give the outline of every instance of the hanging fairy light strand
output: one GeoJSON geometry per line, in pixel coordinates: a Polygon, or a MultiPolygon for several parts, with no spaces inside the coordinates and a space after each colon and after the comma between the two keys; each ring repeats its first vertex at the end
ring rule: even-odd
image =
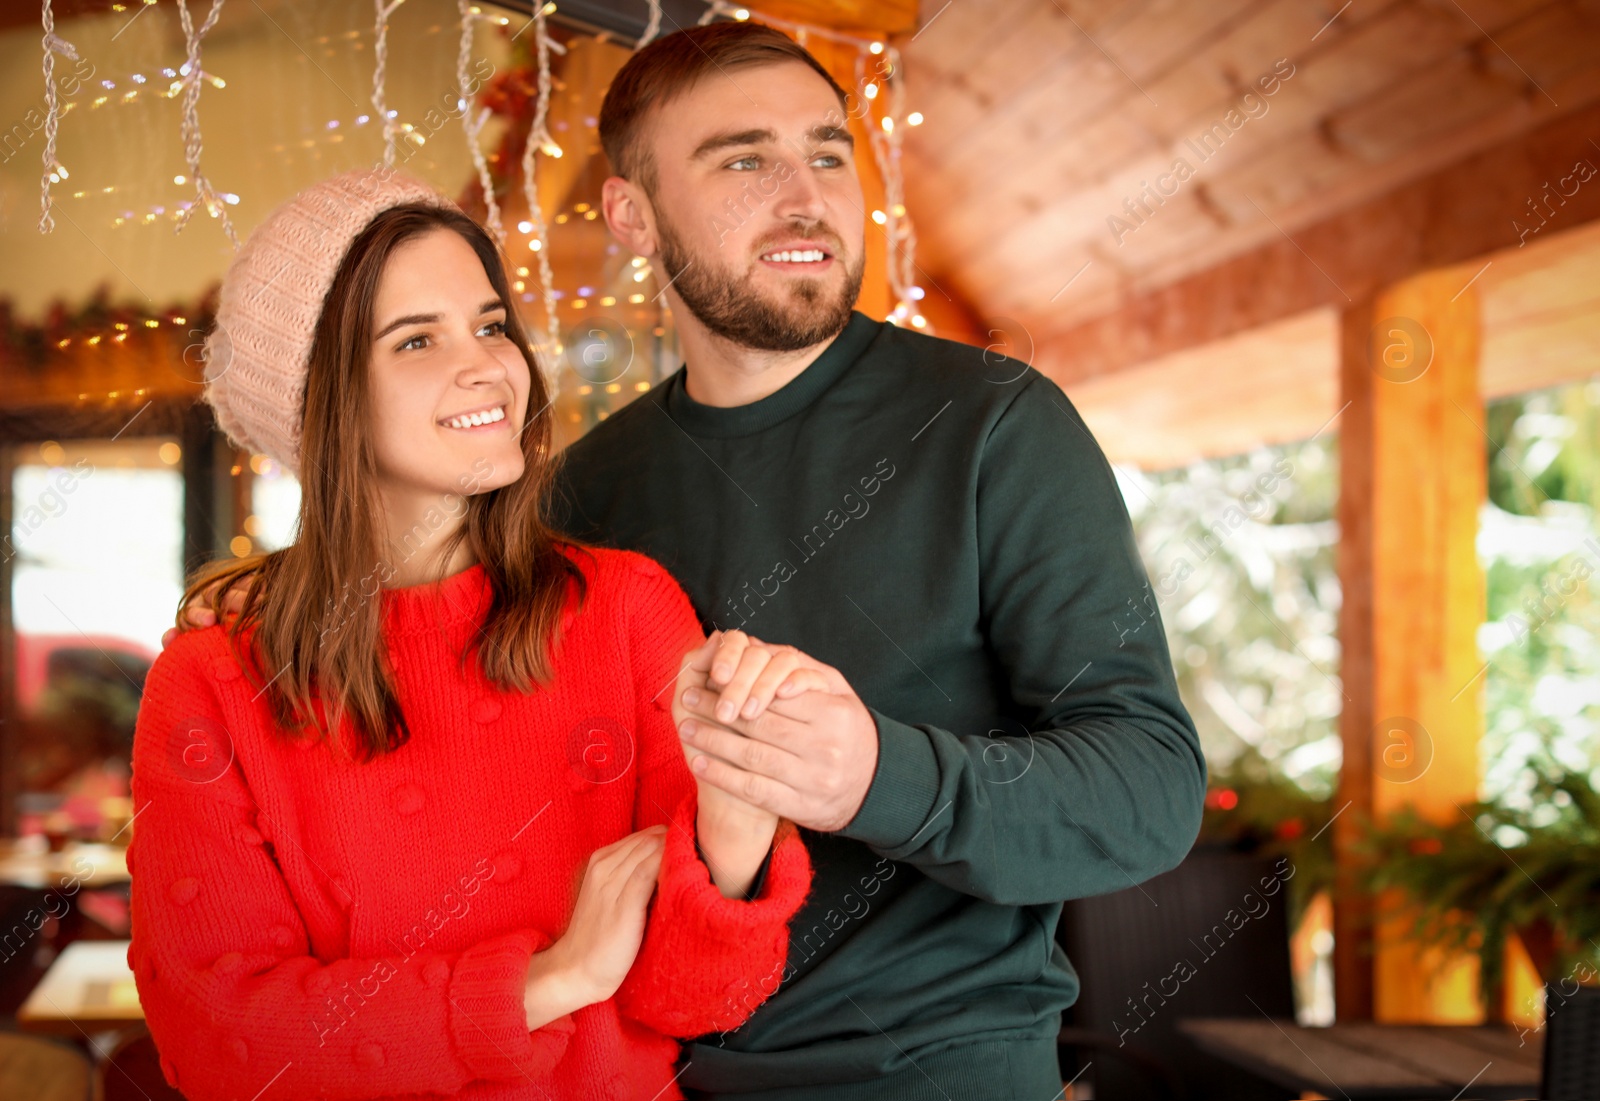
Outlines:
{"type": "Polygon", "coordinates": [[[43,58],[42,65],[46,94],[45,145],[43,155],[44,168],[41,180],[41,215],[39,230],[42,234],[52,232],[54,227],[50,189],[51,184],[67,178],[69,173],[55,158],[58,122],[61,114],[54,72],[54,54],[59,53],[71,60],[78,61],[78,55],[75,46],[54,34],[54,19],[51,0],[43,0],[42,8],[43,44],[43,58]]]}
{"type": "Polygon", "coordinates": [[[386,167],[393,167],[396,155],[397,136],[399,129],[394,113],[387,108],[385,87],[387,54],[387,37],[390,17],[406,0],[393,0],[385,5],[385,0],[374,0],[375,14],[375,39],[374,48],[375,62],[372,101],[376,118],[380,121],[385,145],[383,162],[386,167]]]}
{"type": "MultiPolygon", "coordinates": [[[[894,79],[900,72],[900,59],[896,48],[887,47],[889,70],[881,94],[867,97],[869,103],[881,103],[883,112],[877,126],[871,125],[871,107],[866,118],[869,141],[885,189],[883,225],[888,239],[887,272],[897,303],[890,317],[898,321],[909,320],[916,328],[927,328],[927,322],[915,304],[919,288],[915,287],[915,229],[905,206],[904,177],[901,162],[903,129],[896,125],[899,114],[900,80],[894,79]]],[[[864,54],[857,63],[858,85],[865,88],[876,86],[865,80],[864,54]]]]}
{"type": "Polygon", "coordinates": [[[547,32],[546,16],[555,5],[546,3],[534,15],[538,74],[535,107],[522,158],[523,187],[533,239],[529,247],[536,253],[542,291],[546,325],[541,361],[547,374],[546,381],[551,398],[555,396],[559,374],[559,358],[562,353],[553,274],[549,254],[549,229],[541,208],[537,192],[536,154],[559,159],[564,153],[547,128],[552,83],[549,59],[551,49],[565,54],[565,48],[551,39],[547,32]]]}
{"type": "Polygon", "coordinates": [[[197,207],[202,204],[212,217],[220,217],[226,234],[235,250],[239,249],[240,243],[224,203],[199,168],[202,146],[201,130],[198,118],[198,102],[203,74],[200,65],[201,43],[205,35],[214,27],[223,5],[223,0],[213,0],[209,13],[198,30],[193,25],[186,0],[177,0],[180,19],[185,38],[187,59],[178,71],[183,81],[182,132],[189,175],[196,188],[198,203],[182,209],[177,219],[174,232],[181,232],[197,207]]]}
{"type": "Polygon", "coordinates": [[[480,140],[481,131],[491,111],[487,106],[474,112],[472,85],[469,69],[478,14],[472,10],[468,0],[457,0],[461,19],[461,33],[457,60],[458,104],[469,150],[476,169],[486,208],[488,227],[498,243],[504,248],[505,236],[494,186],[480,140]]]}
{"type": "Polygon", "coordinates": [[[635,49],[642,48],[655,38],[659,31],[663,15],[660,0],[648,0],[649,13],[647,25],[645,30],[635,45],[635,49]]]}

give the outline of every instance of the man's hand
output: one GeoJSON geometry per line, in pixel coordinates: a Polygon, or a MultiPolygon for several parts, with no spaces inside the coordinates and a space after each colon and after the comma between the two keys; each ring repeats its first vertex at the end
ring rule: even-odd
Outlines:
{"type": "MultiPolygon", "coordinates": [[[[162,648],[166,648],[182,631],[206,628],[214,625],[219,621],[212,609],[219,581],[209,586],[180,609],[176,626],[167,630],[162,637],[162,648]]],[[[245,606],[244,586],[234,586],[222,595],[222,609],[225,619],[231,619],[243,613],[245,606]]]]}
{"type": "Polygon", "coordinates": [[[817,831],[837,831],[854,818],[870,788],[877,762],[877,724],[840,672],[788,646],[770,646],[737,631],[717,634],[686,658],[675,692],[673,711],[696,779],[739,800],[817,831]]]}

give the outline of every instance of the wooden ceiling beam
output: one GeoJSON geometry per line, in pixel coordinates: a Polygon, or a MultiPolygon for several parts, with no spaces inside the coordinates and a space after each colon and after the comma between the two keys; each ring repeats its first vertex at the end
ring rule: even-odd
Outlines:
{"type": "MultiPolygon", "coordinates": [[[[1600,44],[1600,32],[1572,0],[1529,0],[1495,5],[1479,15],[1494,40],[1512,48],[1536,85],[1455,10],[1408,0],[1391,0],[1381,7],[1315,25],[1272,4],[1200,42],[1192,62],[1139,80],[1162,107],[1157,110],[1115,70],[1116,88],[1086,64],[1076,82],[1056,72],[985,120],[961,124],[977,107],[958,96],[934,96],[907,147],[909,206],[947,212],[923,234],[923,266],[988,311],[1061,327],[1100,315],[1127,297],[1190,275],[1301,227],[1600,98],[1600,73],[1589,61],[1600,44]],[[1239,129],[1212,163],[1199,164],[1182,137],[1209,128],[1238,97],[1225,89],[1250,80],[1276,49],[1304,38],[1309,46],[1286,50],[1297,70],[1268,102],[1268,115],[1239,129]],[[1107,219],[1181,155],[1197,166],[1192,177],[1136,235],[1114,241],[1107,219]],[[1096,267],[1059,299],[1049,277],[1078,270],[1085,254],[1097,257],[1096,267]],[[959,143],[961,164],[948,160],[950,145],[959,143]]],[[[908,81],[939,80],[908,55],[908,81]]]]}
{"type": "Polygon", "coordinates": [[[1539,232],[1563,232],[1600,218],[1600,149],[1592,136],[1600,133],[1600,105],[1592,105],[1297,231],[1292,240],[1281,234],[1254,250],[1130,300],[1098,318],[1040,337],[1037,365],[1062,384],[1109,373],[1321,307],[1341,308],[1419,271],[1474,259],[1536,238],[1539,232]],[[1543,209],[1544,224],[1530,210],[1543,209]]]}
{"type": "Polygon", "coordinates": [[[759,0],[750,7],[756,19],[765,16],[846,32],[887,35],[915,32],[918,28],[918,5],[916,0],[759,0]]]}

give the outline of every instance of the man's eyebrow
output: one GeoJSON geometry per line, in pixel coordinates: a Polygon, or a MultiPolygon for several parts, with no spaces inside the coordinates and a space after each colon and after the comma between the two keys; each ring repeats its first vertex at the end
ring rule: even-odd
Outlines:
{"type": "MultiPolygon", "coordinates": [[[[691,156],[691,160],[699,160],[710,154],[727,147],[777,143],[777,134],[769,129],[758,128],[740,131],[715,134],[701,142],[691,156]]],[[[813,127],[807,135],[814,147],[833,142],[840,142],[853,150],[855,140],[847,128],[823,123],[813,127]]]]}
{"type": "Polygon", "coordinates": [[[710,136],[701,142],[691,155],[691,160],[699,160],[716,151],[731,146],[750,145],[764,143],[772,144],[778,140],[775,132],[770,129],[758,128],[739,131],[727,131],[710,136]]]}
{"type": "MultiPolygon", "coordinates": [[[[409,324],[426,324],[437,323],[442,317],[438,314],[413,314],[394,319],[373,337],[374,343],[392,332],[409,324]]],[[[477,310],[479,315],[498,309],[506,309],[504,302],[498,297],[484,301],[477,310]]]]}
{"type": "Polygon", "coordinates": [[[854,145],[854,138],[847,128],[824,124],[819,124],[812,129],[809,135],[813,141],[819,145],[834,141],[841,142],[853,149],[854,145]]]}

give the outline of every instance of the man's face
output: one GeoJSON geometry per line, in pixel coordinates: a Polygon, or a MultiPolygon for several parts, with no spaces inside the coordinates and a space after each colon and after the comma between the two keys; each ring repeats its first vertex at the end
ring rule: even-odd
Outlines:
{"type": "Polygon", "coordinates": [[[651,195],[659,241],[659,257],[671,286],[686,307],[710,331],[743,346],[770,351],[793,351],[810,347],[837,334],[847,322],[859,293],[864,264],[863,199],[846,119],[835,94],[821,76],[801,62],[782,62],[713,75],[648,116],[642,135],[653,153],[656,182],[651,195]]]}

